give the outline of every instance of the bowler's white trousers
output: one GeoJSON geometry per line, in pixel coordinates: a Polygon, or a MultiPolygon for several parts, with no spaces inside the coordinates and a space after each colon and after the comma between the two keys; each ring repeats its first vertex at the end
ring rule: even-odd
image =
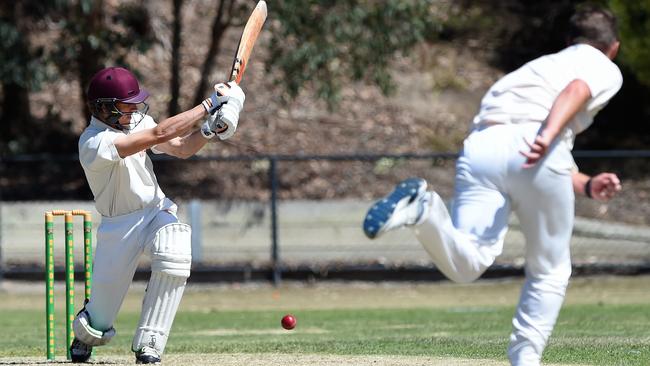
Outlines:
{"type": "Polygon", "coordinates": [[[176,205],[166,198],[157,206],[146,208],[127,214],[114,217],[103,217],[97,232],[97,245],[95,254],[92,281],[92,293],[86,308],[90,316],[92,327],[98,330],[107,330],[112,326],[132,281],[141,256],[151,250],[155,236],[159,229],[167,224],[179,222],[176,216],[176,205]]]}
{"type": "Polygon", "coordinates": [[[574,217],[574,195],[570,170],[574,165],[569,148],[562,143],[554,144],[544,159],[532,168],[522,168],[525,158],[519,153],[529,149],[523,139],[532,142],[541,125],[537,123],[494,125],[473,131],[467,138],[457,164],[455,191],[450,214],[438,195],[432,191],[429,209],[423,222],[415,227],[416,235],[437,266],[449,279],[459,282],[469,282],[479,277],[502,252],[509,216],[512,210],[517,214],[526,241],[525,254],[525,282],[514,318],[508,353],[511,364],[521,366],[539,365],[542,353],[558,316],[571,272],[570,243],[574,217]]]}

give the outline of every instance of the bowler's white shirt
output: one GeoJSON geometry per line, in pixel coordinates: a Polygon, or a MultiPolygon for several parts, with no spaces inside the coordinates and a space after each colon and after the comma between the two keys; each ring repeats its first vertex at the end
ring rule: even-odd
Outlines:
{"type": "MultiPolygon", "coordinates": [[[[127,214],[143,208],[161,204],[165,196],[160,187],[153,171],[152,163],[145,150],[121,159],[114,144],[116,138],[126,133],[110,127],[92,116],[89,126],[83,132],[79,141],[79,158],[95,200],[96,207],[101,216],[112,217],[127,214]]],[[[150,116],[146,116],[130,133],[153,127],[157,125],[150,116]]]]}
{"type": "Polygon", "coordinates": [[[578,44],[566,48],[557,53],[543,56],[529,62],[518,69],[504,76],[491,87],[482,99],[479,111],[472,122],[477,126],[484,122],[511,123],[541,122],[545,121],[555,100],[561,91],[573,80],[579,79],[585,82],[590,89],[592,97],[588,102],[585,109],[579,112],[569,124],[562,138],[571,150],[575,135],[583,131],[591,125],[594,117],[620,89],[622,85],[622,76],[618,67],[601,51],[587,44],[578,44]]]}

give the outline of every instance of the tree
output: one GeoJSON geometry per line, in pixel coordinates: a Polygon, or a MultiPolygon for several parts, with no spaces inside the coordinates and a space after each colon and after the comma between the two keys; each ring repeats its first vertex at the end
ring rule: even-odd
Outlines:
{"type": "MultiPolygon", "coordinates": [[[[107,7],[103,0],[56,0],[50,1],[24,0],[17,2],[0,2],[0,82],[2,89],[0,133],[2,137],[0,144],[0,151],[4,153],[16,153],[75,150],[75,144],[63,143],[74,137],[69,127],[71,121],[60,121],[58,116],[49,114],[43,119],[33,118],[28,93],[41,89],[43,82],[71,75],[77,79],[80,86],[79,100],[85,100],[85,90],[92,75],[106,64],[123,64],[127,53],[133,49],[144,50],[151,44],[148,12],[140,5],[120,5],[116,7],[107,7]],[[51,42],[46,46],[33,47],[31,38],[50,31],[58,35],[57,42],[51,42]]],[[[83,102],[84,115],[90,114],[83,102]]]]}
{"type": "Polygon", "coordinates": [[[2,87],[2,92],[0,134],[4,137],[0,143],[0,153],[14,152],[30,142],[29,137],[20,133],[28,128],[31,121],[31,110],[29,100],[29,91],[38,89],[45,76],[45,68],[39,57],[44,53],[42,48],[32,48],[28,41],[30,29],[28,15],[33,13],[29,2],[12,3],[3,1],[0,5],[0,83],[2,87]]]}
{"type": "MultiPolygon", "coordinates": [[[[211,31],[211,37],[206,55],[202,66],[200,75],[208,75],[211,70],[221,44],[221,41],[226,30],[232,23],[235,0],[221,0],[219,2],[216,14],[213,20],[211,31]]],[[[197,86],[193,100],[193,105],[198,105],[204,99],[208,82],[207,77],[201,77],[197,86]]]]}
{"type": "MultiPolygon", "coordinates": [[[[227,30],[231,27],[243,24],[243,17],[249,7],[245,4],[234,0],[220,0],[216,6],[216,10],[211,27],[210,38],[206,43],[208,46],[200,71],[200,75],[209,75],[213,68],[220,49],[223,38],[227,30]]],[[[180,72],[181,55],[180,50],[183,42],[181,38],[181,32],[182,26],[181,15],[183,0],[173,0],[173,6],[174,18],[172,28],[172,47],[170,91],[171,98],[168,104],[168,114],[171,115],[177,114],[180,110],[179,100],[181,83],[180,72]]],[[[205,97],[210,81],[207,77],[201,77],[195,89],[192,105],[200,104],[205,97]]],[[[197,40],[192,40],[192,42],[197,42],[197,40]]]]}
{"type": "MultiPolygon", "coordinates": [[[[61,13],[51,15],[60,17],[61,31],[61,41],[52,53],[52,58],[62,75],[76,73],[80,88],[80,100],[85,100],[85,91],[90,80],[95,73],[107,64],[128,66],[125,60],[128,53],[133,50],[144,52],[152,45],[153,39],[150,16],[145,6],[141,4],[121,4],[114,8],[106,5],[103,0],[60,0],[64,5],[61,13]],[[77,66],[70,69],[70,65],[77,66]]],[[[84,102],[83,115],[89,115],[89,111],[84,102]]]]}
{"type": "Polygon", "coordinates": [[[610,5],[618,20],[621,43],[621,47],[620,58],[631,70],[640,82],[647,86],[650,86],[650,1],[635,1],[611,0],[610,5]]]}
{"type": "Polygon", "coordinates": [[[278,71],[275,81],[285,87],[289,98],[293,98],[308,85],[314,88],[317,96],[334,106],[340,97],[340,86],[350,80],[364,80],[378,86],[387,94],[393,86],[388,67],[395,54],[401,52],[406,53],[415,45],[438,33],[438,25],[432,12],[431,0],[388,0],[379,2],[367,0],[282,0],[273,3],[273,14],[276,26],[271,33],[271,52],[267,66],[270,71],[278,71]]]}
{"type": "Polygon", "coordinates": [[[172,34],[171,55],[170,72],[171,76],[170,81],[170,93],[171,97],[168,106],[168,115],[173,116],[179,112],[180,80],[180,72],[181,56],[180,51],[182,43],[181,33],[182,31],[182,23],[181,19],[183,0],[173,0],[173,17],[172,34]]]}
{"type": "MultiPolygon", "coordinates": [[[[213,20],[211,31],[211,37],[208,45],[208,50],[206,54],[199,74],[204,76],[209,74],[213,67],[220,48],[223,37],[226,31],[229,27],[243,24],[242,18],[245,13],[246,7],[243,3],[236,7],[237,0],[221,0],[218,5],[216,14],[213,20]]],[[[193,105],[200,104],[205,97],[206,90],[210,81],[205,77],[201,77],[195,91],[193,101],[193,105]]]]}

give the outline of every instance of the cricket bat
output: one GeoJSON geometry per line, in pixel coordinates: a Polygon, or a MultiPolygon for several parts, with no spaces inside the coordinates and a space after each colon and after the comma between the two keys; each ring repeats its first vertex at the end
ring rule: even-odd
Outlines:
{"type": "MultiPolygon", "coordinates": [[[[253,48],[256,41],[260,33],[267,16],[267,9],[266,2],[262,0],[259,1],[249,17],[240,38],[233,62],[229,80],[234,82],[240,84],[253,48]]],[[[217,126],[219,130],[223,130],[227,127],[220,122],[217,126]]],[[[226,94],[226,93],[215,86],[215,90],[219,93],[226,94]]]]}
{"type": "Polygon", "coordinates": [[[237,48],[231,71],[230,80],[240,84],[253,48],[256,41],[260,33],[267,16],[267,9],[266,2],[262,0],[258,2],[255,8],[251,14],[245,26],[237,48]]]}

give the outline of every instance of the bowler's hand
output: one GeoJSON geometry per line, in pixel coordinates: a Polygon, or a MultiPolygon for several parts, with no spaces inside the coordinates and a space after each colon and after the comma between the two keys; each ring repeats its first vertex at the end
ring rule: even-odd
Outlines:
{"type": "Polygon", "coordinates": [[[591,197],[598,201],[604,202],[609,201],[613,197],[619,192],[620,192],[622,187],[619,179],[616,174],[610,173],[601,173],[591,178],[590,191],[591,189],[591,197]]]}
{"type": "Polygon", "coordinates": [[[552,139],[542,132],[536,136],[534,141],[531,143],[525,139],[523,140],[529,148],[529,151],[520,151],[520,154],[527,158],[522,167],[525,168],[530,168],[537,164],[546,154],[552,142],[552,139]]]}

